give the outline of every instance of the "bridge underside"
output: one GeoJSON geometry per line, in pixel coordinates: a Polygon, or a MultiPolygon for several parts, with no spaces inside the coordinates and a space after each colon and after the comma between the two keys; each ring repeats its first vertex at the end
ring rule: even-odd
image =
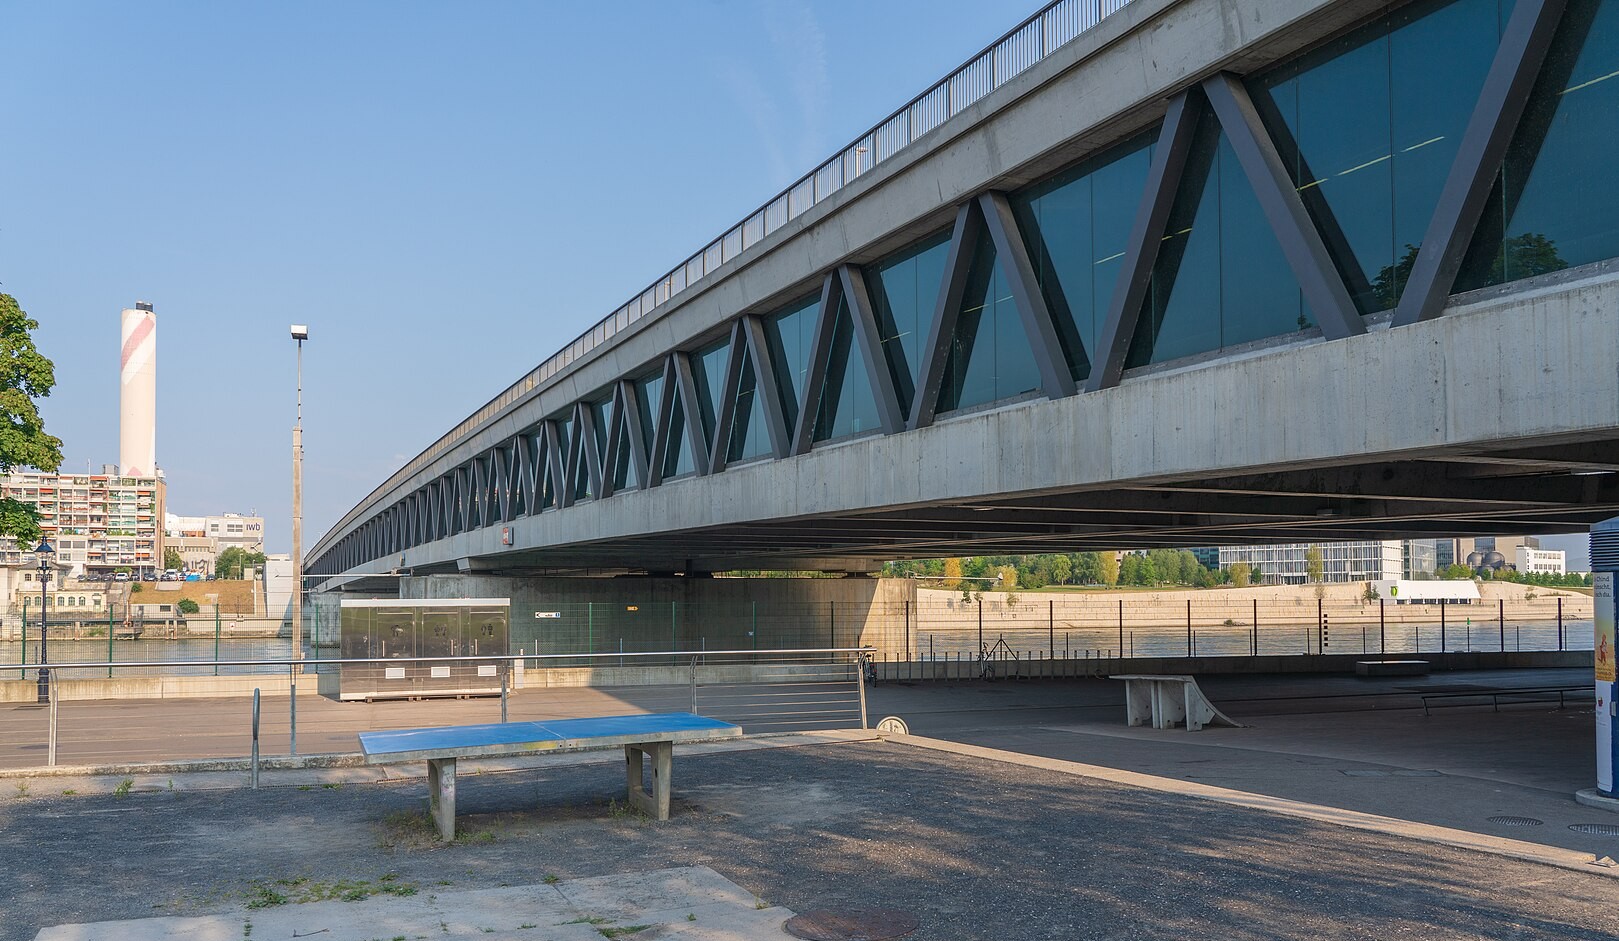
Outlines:
{"type": "MultiPolygon", "coordinates": [[[[508,553],[470,563],[476,571],[539,574],[639,571],[704,572],[737,569],[871,569],[882,561],[956,554],[1028,554],[1138,547],[1271,543],[1479,535],[1522,535],[1579,530],[1619,514],[1619,442],[1558,444],[1334,467],[1311,467],[1193,480],[1170,480],[1128,487],[1039,494],[695,529],[508,553]]],[[[415,568],[419,572],[456,569],[454,563],[415,568]]]]}

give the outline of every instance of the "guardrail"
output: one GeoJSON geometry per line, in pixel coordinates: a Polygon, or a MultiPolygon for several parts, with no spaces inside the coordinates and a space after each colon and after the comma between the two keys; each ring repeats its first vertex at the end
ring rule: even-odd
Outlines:
{"type": "Polygon", "coordinates": [[[51,663],[48,702],[0,705],[0,769],[61,766],[100,767],[202,760],[247,761],[255,773],[261,755],[296,757],[301,754],[346,755],[357,752],[359,731],[649,712],[689,711],[733,722],[750,732],[867,727],[864,669],[870,651],[860,648],[805,648],[784,650],[664,651],[616,654],[502,655],[340,659],[313,663],[290,658],[220,661],[124,661],[110,666],[133,669],[251,666],[263,672],[232,677],[168,676],[169,683],[193,683],[195,690],[169,689],[174,698],[89,697],[120,682],[99,675],[106,663],[51,663]],[[439,698],[444,691],[423,689],[417,694],[393,692],[387,701],[348,703],[335,699],[342,667],[411,665],[493,666],[489,693],[439,698]],[[95,672],[96,678],[73,679],[73,671],[95,672]]]}
{"type": "Polygon", "coordinates": [[[423,467],[477,428],[547,380],[636,323],[652,315],[656,309],[885,160],[899,152],[1125,6],[1131,0],[1056,0],[1034,14],[788,187],[586,331],[446,433],[367,496],[358,506],[362,506],[423,467]]]}

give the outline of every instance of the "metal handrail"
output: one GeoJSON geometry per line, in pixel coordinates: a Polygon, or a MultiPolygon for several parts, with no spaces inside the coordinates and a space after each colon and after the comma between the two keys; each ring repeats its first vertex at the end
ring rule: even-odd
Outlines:
{"type": "Polygon", "coordinates": [[[624,659],[628,658],[792,655],[871,652],[874,646],[837,648],[795,648],[752,650],[688,650],[678,651],[542,654],[508,653],[502,654],[384,658],[352,658],[314,659],[274,658],[235,660],[178,660],[57,662],[21,664],[0,669],[34,669],[42,666],[51,670],[132,667],[280,665],[305,667],[338,664],[384,663],[391,664],[422,662],[444,663],[448,661],[467,662],[521,660],[574,660],[592,658],[624,659]]]}
{"type": "MultiPolygon", "coordinates": [[[[846,147],[757,208],[726,232],[591,327],[427,447],[358,504],[356,510],[426,465],[471,432],[569,365],[586,355],[803,213],[958,114],[1128,4],[1132,0],[1053,0],[947,75],[849,143],[846,147]]],[[[352,509],[318,544],[350,521],[352,509]]]]}

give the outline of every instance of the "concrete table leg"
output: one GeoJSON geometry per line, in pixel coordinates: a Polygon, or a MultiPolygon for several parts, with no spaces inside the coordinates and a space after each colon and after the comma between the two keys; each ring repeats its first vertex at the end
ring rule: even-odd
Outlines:
{"type": "Polygon", "coordinates": [[[668,820],[670,816],[672,757],[672,743],[625,744],[628,800],[632,806],[657,820],[668,820]],[[643,786],[643,754],[652,761],[652,787],[650,793],[643,786]]]}
{"type": "Polygon", "coordinates": [[[428,759],[428,778],[430,815],[443,842],[453,842],[455,835],[455,779],[456,759],[452,758],[428,759]]]}

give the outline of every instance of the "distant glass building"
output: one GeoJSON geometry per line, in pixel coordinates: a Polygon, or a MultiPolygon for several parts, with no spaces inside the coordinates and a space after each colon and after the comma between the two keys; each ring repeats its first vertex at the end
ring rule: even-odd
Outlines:
{"type": "Polygon", "coordinates": [[[1434,578],[1438,569],[1439,543],[1449,540],[1422,539],[1418,540],[1406,540],[1403,544],[1403,577],[1412,580],[1422,580],[1434,578]]]}
{"type": "Polygon", "coordinates": [[[1322,582],[1341,583],[1402,578],[1404,566],[1404,547],[1400,540],[1371,541],[1299,543],[1253,546],[1225,546],[1219,548],[1219,565],[1222,570],[1240,562],[1248,564],[1255,573],[1255,582],[1270,584],[1304,584],[1308,582],[1306,554],[1313,545],[1319,547],[1322,557],[1322,582]]]}

